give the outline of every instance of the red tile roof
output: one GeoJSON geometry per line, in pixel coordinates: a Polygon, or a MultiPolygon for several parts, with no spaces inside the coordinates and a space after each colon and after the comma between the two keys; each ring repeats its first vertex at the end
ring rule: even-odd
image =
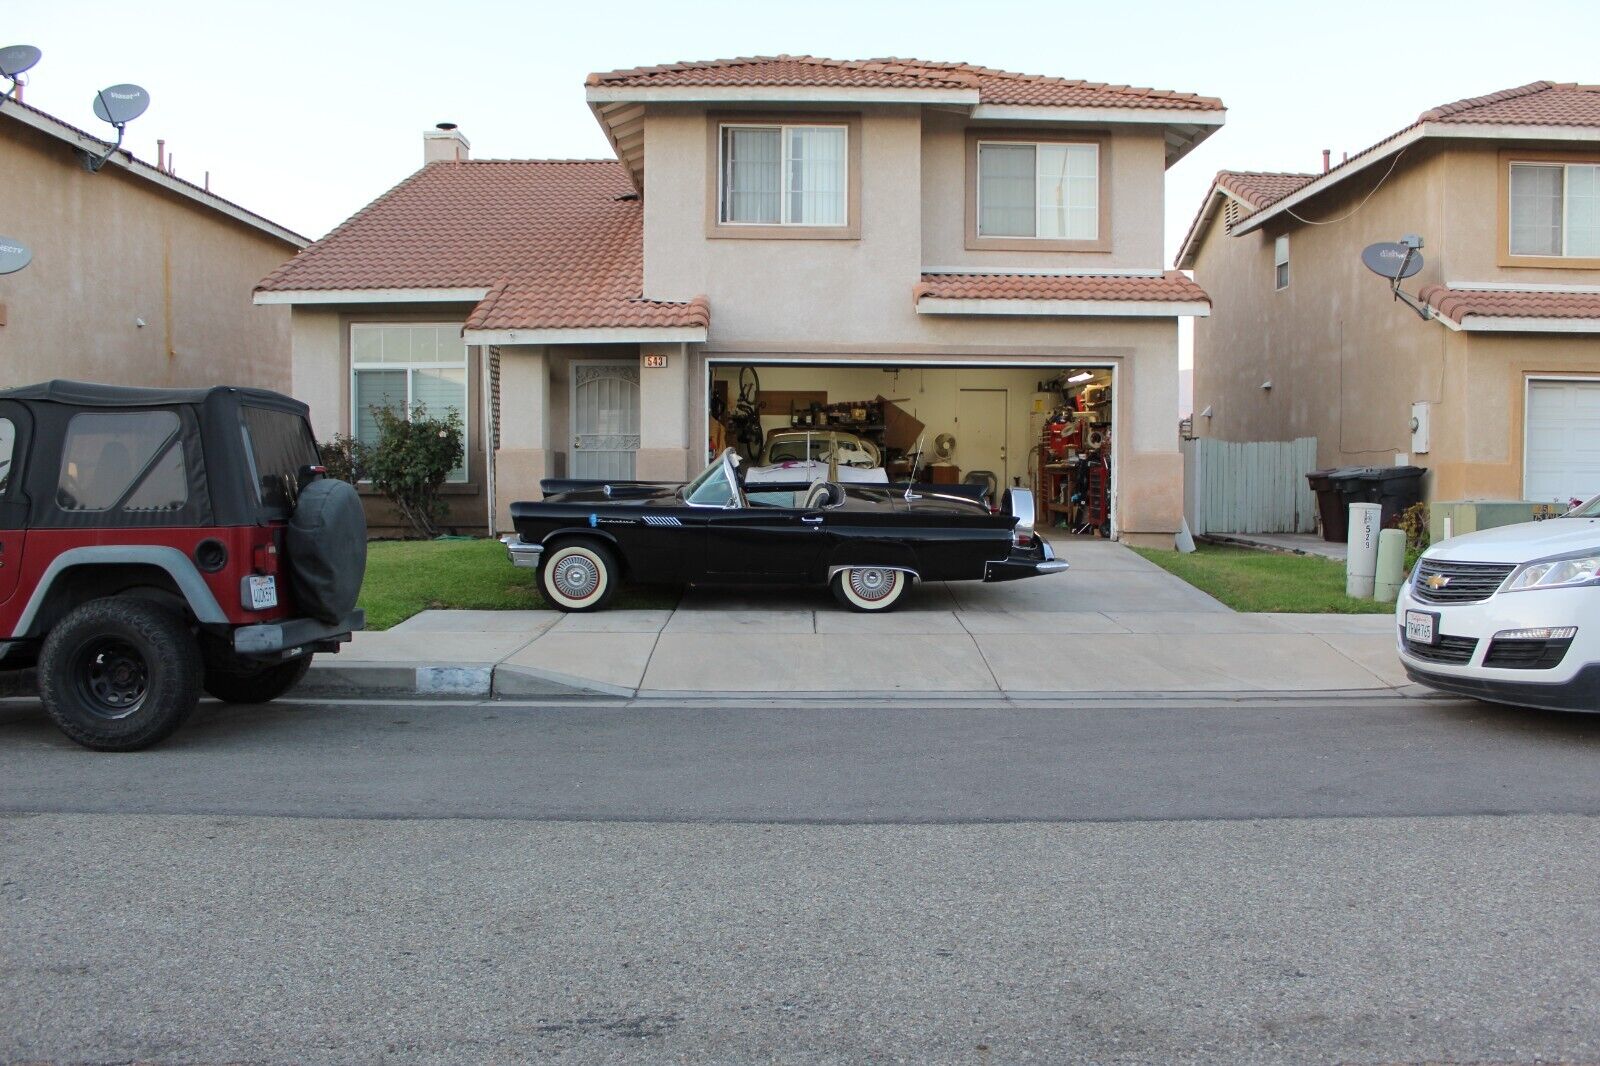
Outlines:
{"type": "Polygon", "coordinates": [[[1417,122],[1476,123],[1526,125],[1600,126],[1600,86],[1540,81],[1521,86],[1438,106],[1422,113],[1417,122]]]}
{"type": "Polygon", "coordinates": [[[1507,318],[1600,319],[1600,292],[1560,292],[1529,290],[1495,291],[1451,288],[1440,284],[1422,288],[1418,298],[1443,317],[1458,323],[1468,317],[1507,318]]]}
{"type": "Polygon", "coordinates": [[[1192,279],[1179,271],[1170,271],[1160,276],[1112,275],[1034,275],[997,273],[923,274],[914,291],[914,298],[1036,300],[1105,301],[1209,302],[1209,297],[1192,279]]]}
{"type": "Polygon", "coordinates": [[[1235,196],[1253,210],[1258,210],[1274,203],[1315,179],[1319,175],[1308,173],[1260,172],[1221,170],[1214,179],[1215,184],[1235,196]]]}
{"type": "Polygon", "coordinates": [[[828,86],[876,88],[961,88],[978,90],[980,103],[1029,106],[1095,107],[1214,111],[1224,110],[1220,100],[1193,94],[997,70],[971,64],[892,58],[864,60],[835,60],[816,57],[780,55],[677,63],[591,74],[586,81],[590,87],[713,86],[772,86],[795,87],[828,86]]]}
{"type": "Polygon", "coordinates": [[[490,289],[467,323],[471,329],[609,328],[705,325],[709,317],[705,301],[672,303],[642,299],[642,207],[622,165],[613,161],[479,160],[428,164],[268,276],[257,288],[267,291],[458,288],[490,289]]]}

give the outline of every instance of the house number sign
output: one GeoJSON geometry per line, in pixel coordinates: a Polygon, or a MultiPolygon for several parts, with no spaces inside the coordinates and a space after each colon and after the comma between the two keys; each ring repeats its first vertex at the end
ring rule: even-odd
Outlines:
{"type": "Polygon", "coordinates": [[[668,358],[666,354],[645,354],[643,357],[643,368],[666,368],[668,364],[668,358]]]}

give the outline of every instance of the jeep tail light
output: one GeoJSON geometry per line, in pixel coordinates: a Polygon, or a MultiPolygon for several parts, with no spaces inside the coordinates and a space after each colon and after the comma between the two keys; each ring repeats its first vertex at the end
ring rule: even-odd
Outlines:
{"type": "Polygon", "coordinates": [[[253,552],[253,569],[255,573],[266,575],[274,575],[278,573],[279,556],[276,545],[272,543],[256,545],[253,552]]]}

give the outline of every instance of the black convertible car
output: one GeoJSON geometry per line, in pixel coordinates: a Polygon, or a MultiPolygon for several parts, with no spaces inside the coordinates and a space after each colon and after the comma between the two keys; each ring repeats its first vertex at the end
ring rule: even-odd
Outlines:
{"type": "Polygon", "coordinates": [[[830,584],[839,602],[856,611],[887,611],[902,602],[913,581],[1008,580],[1067,569],[1033,528],[1033,499],[1027,490],[1009,489],[997,514],[979,499],[949,491],[957,486],[814,483],[743,485],[736,455],[730,448],[688,484],[554,480],[541,481],[544,500],[510,505],[516,534],[507,538],[508,555],[517,566],[536,568],[544,595],[562,611],[593,611],[604,606],[624,578],[641,583],[742,584],[830,584]]]}

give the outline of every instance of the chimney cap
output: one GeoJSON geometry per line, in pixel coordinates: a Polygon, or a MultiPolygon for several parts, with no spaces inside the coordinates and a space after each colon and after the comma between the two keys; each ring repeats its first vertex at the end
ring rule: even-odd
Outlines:
{"type": "Polygon", "coordinates": [[[457,123],[445,121],[437,123],[435,128],[444,131],[453,131],[459,128],[457,123]]]}

